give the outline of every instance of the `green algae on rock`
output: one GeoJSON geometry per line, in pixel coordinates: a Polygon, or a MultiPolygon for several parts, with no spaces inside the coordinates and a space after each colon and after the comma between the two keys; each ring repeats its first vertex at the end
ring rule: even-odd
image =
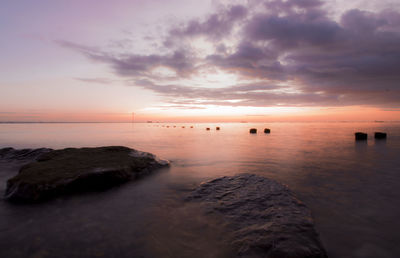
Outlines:
{"type": "Polygon", "coordinates": [[[156,169],[169,165],[168,161],[158,159],[155,155],[120,146],[111,146],[107,147],[87,148],[70,148],[58,150],[53,150],[42,154],[35,161],[23,166],[15,177],[8,180],[5,195],[6,200],[21,202],[35,202],[55,197],[61,194],[78,192],[103,190],[130,180],[136,179],[156,169]]]}

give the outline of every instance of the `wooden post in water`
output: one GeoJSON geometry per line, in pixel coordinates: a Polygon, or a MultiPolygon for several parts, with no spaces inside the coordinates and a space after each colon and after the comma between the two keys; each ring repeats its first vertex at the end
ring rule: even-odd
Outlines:
{"type": "Polygon", "coordinates": [[[376,139],[385,139],[387,138],[387,134],[383,132],[375,132],[374,137],[376,139]]]}
{"type": "Polygon", "coordinates": [[[366,133],[360,132],[356,132],[355,135],[355,140],[367,140],[368,136],[366,133]]]}
{"type": "Polygon", "coordinates": [[[256,134],[257,133],[257,129],[256,128],[252,128],[249,130],[250,134],[256,134]]]}

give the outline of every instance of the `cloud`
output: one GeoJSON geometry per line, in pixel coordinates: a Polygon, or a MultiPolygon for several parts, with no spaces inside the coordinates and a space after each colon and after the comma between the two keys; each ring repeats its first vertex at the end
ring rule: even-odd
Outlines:
{"type": "Polygon", "coordinates": [[[245,18],[248,11],[246,7],[242,5],[233,5],[226,7],[222,8],[217,12],[210,15],[204,20],[194,19],[190,20],[189,22],[177,25],[170,29],[169,33],[169,37],[166,42],[170,42],[174,40],[174,38],[190,37],[201,36],[205,36],[213,40],[217,40],[225,37],[229,35],[237,22],[245,18]]]}
{"type": "Polygon", "coordinates": [[[168,103],[183,105],[209,105],[232,106],[253,106],[257,107],[274,106],[317,106],[328,102],[332,105],[336,106],[337,101],[336,96],[331,96],[315,93],[293,93],[281,91],[289,89],[289,87],[280,86],[261,83],[253,83],[217,88],[189,87],[180,85],[168,84],[163,86],[147,80],[138,80],[131,82],[131,85],[138,86],[152,91],[169,99],[168,103]]]}
{"type": "Polygon", "coordinates": [[[79,52],[96,62],[108,64],[117,75],[130,80],[132,84],[154,92],[165,97],[166,102],[177,105],[192,104],[266,106],[331,106],[364,105],[391,108],[399,107],[400,101],[400,13],[394,10],[386,10],[373,12],[356,9],[344,11],[338,19],[329,16],[329,11],[323,1],[315,0],[273,0],[250,2],[246,5],[227,5],[219,8],[213,13],[203,18],[193,19],[178,25],[173,25],[167,32],[167,36],[158,38],[168,49],[165,53],[158,52],[146,54],[131,53],[119,54],[66,41],[57,41],[59,45],[79,52]],[[189,80],[195,80],[197,76],[204,75],[206,70],[210,74],[220,72],[237,76],[236,85],[216,88],[194,86],[189,80]],[[207,50],[212,52],[202,56],[192,43],[201,38],[210,46],[207,50]],[[154,70],[161,67],[173,72],[173,76],[157,75],[154,70]]]}
{"type": "Polygon", "coordinates": [[[113,80],[106,78],[75,78],[76,80],[88,83],[105,84],[110,84],[114,81],[113,80]]]}
{"type": "Polygon", "coordinates": [[[256,45],[247,40],[240,43],[237,47],[236,51],[230,54],[216,54],[210,55],[206,58],[210,65],[214,65],[226,70],[233,72],[237,72],[246,77],[257,78],[280,79],[282,80],[286,78],[287,73],[285,73],[284,68],[277,59],[278,55],[273,51],[265,47],[256,45]]]}
{"type": "Polygon", "coordinates": [[[57,40],[56,43],[63,47],[68,48],[81,53],[93,61],[109,64],[114,70],[117,75],[126,76],[149,76],[152,70],[158,67],[166,67],[171,69],[181,76],[184,76],[194,69],[194,62],[193,58],[189,52],[183,49],[177,50],[167,55],[153,54],[148,55],[132,54],[123,54],[109,53],[94,47],[90,47],[63,40],[57,40]]]}

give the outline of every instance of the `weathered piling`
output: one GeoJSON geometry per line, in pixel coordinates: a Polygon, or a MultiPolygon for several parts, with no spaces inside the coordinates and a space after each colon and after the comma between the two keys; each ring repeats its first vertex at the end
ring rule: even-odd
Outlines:
{"type": "Polygon", "coordinates": [[[387,137],[387,133],[381,132],[375,132],[374,137],[376,139],[386,139],[387,137]]]}
{"type": "Polygon", "coordinates": [[[355,140],[367,140],[368,136],[368,134],[361,132],[356,132],[355,135],[355,140]]]}
{"type": "Polygon", "coordinates": [[[251,128],[249,132],[251,133],[249,134],[256,134],[257,133],[257,129],[255,128],[251,128]]]}
{"type": "Polygon", "coordinates": [[[264,133],[268,134],[272,131],[268,128],[265,128],[264,131],[264,133]]]}

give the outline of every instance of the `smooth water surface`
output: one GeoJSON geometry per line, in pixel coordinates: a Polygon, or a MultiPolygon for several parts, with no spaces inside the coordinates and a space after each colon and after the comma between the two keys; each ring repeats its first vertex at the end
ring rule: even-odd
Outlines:
{"type": "MultiPolygon", "coordinates": [[[[216,221],[202,214],[197,208],[182,201],[188,191],[201,182],[215,177],[240,173],[253,173],[275,179],[289,186],[312,210],[318,231],[330,257],[400,257],[400,209],[398,205],[400,198],[400,123],[285,123],[253,124],[249,123],[197,124],[0,124],[0,147],[29,148],[49,147],[54,148],[113,145],[122,145],[153,153],[172,162],[171,168],[160,171],[149,177],[103,192],[61,198],[39,205],[12,205],[4,202],[0,202],[0,257],[7,257],[184,257],[231,257],[232,253],[226,241],[226,234],[216,221]],[[357,130],[369,133],[368,141],[356,142],[353,135],[357,130]],[[373,140],[374,131],[388,132],[388,140],[373,140]],[[249,128],[258,128],[258,135],[249,135],[249,128]],[[271,129],[271,134],[262,133],[266,127],[271,129]],[[220,132],[214,129],[220,125],[220,132]]],[[[13,176],[16,171],[0,173],[0,191],[4,191],[6,178],[13,176]]]]}

